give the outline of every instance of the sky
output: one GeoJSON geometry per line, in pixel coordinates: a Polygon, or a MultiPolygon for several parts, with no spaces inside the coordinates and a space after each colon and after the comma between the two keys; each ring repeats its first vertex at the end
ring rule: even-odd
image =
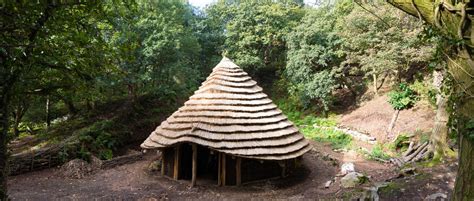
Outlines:
{"type": "Polygon", "coordinates": [[[190,4],[196,7],[203,8],[207,5],[216,1],[217,0],[188,0],[190,4]]]}
{"type": "MultiPolygon", "coordinates": [[[[204,8],[205,6],[217,1],[218,0],[188,0],[190,4],[196,7],[200,8],[204,8]]],[[[310,3],[310,4],[315,2],[318,0],[305,0],[303,1],[307,4],[310,3]]]]}

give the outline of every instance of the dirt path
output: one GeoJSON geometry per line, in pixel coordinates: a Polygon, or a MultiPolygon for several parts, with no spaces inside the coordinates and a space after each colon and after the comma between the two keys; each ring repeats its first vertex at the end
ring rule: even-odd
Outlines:
{"type": "MultiPolygon", "coordinates": [[[[132,164],[128,164],[106,170],[100,170],[94,174],[83,179],[67,179],[61,177],[57,168],[44,170],[11,177],[9,181],[10,195],[13,200],[89,200],[93,199],[100,200],[164,200],[169,199],[174,200],[191,199],[195,200],[236,199],[242,200],[259,198],[266,199],[289,199],[293,200],[331,198],[351,198],[354,193],[361,193],[360,189],[341,189],[337,181],[328,188],[324,187],[326,181],[334,179],[339,170],[338,166],[344,162],[354,162],[357,171],[362,172],[369,176],[372,182],[383,181],[389,178],[393,178],[397,173],[391,166],[372,161],[368,161],[358,156],[354,153],[338,153],[333,151],[328,147],[314,142],[315,148],[303,157],[303,167],[297,170],[295,174],[285,179],[280,179],[246,185],[239,187],[218,187],[212,184],[200,184],[198,178],[198,186],[194,188],[189,188],[189,181],[174,181],[160,175],[156,172],[150,172],[147,168],[155,156],[151,153],[147,154],[143,159],[132,164]]],[[[398,199],[403,198],[403,193],[396,190],[387,192],[387,196],[397,196],[398,199]]]]}

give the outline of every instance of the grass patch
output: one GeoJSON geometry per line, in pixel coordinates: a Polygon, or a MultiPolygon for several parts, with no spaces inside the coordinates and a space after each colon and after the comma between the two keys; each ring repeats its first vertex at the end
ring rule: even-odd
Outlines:
{"type": "Polygon", "coordinates": [[[383,145],[378,143],[372,148],[372,149],[368,155],[368,158],[374,160],[378,159],[389,160],[391,156],[385,151],[383,145]]]}
{"type": "Polygon", "coordinates": [[[303,132],[304,135],[309,138],[319,142],[330,143],[333,148],[337,149],[341,149],[346,148],[350,146],[352,142],[352,137],[340,131],[338,131],[331,129],[327,129],[315,128],[308,132],[303,132]]]}
{"type": "Polygon", "coordinates": [[[343,132],[335,130],[331,128],[337,126],[337,118],[335,114],[331,114],[326,118],[319,117],[315,115],[311,110],[303,111],[297,104],[292,101],[283,99],[276,102],[278,106],[288,118],[291,121],[298,127],[301,132],[305,137],[319,142],[328,143],[335,149],[341,149],[350,147],[352,143],[352,137],[343,132]]]}

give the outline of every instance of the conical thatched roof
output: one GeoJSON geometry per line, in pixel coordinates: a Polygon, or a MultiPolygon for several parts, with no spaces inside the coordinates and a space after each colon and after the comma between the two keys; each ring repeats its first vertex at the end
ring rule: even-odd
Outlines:
{"type": "Polygon", "coordinates": [[[142,143],[141,147],[147,149],[163,148],[182,142],[190,142],[205,146],[217,151],[248,158],[254,158],[268,160],[281,160],[299,157],[311,148],[309,144],[300,132],[272,102],[257,84],[239,67],[230,60],[224,57],[220,63],[214,68],[212,73],[188,101],[152,132],[150,136],[142,143]]]}

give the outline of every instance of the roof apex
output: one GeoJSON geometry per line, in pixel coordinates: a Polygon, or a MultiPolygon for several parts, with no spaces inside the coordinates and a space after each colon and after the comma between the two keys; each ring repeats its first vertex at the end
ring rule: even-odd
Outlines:
{"type": "Polygon", "coordinates": [[[240,68],[239,66],[235,64],[232,60],[224,56],[223,56],[222,60],[217,64],[216,68],[220,68],[218,67],[225,68],[240,68]]]}

